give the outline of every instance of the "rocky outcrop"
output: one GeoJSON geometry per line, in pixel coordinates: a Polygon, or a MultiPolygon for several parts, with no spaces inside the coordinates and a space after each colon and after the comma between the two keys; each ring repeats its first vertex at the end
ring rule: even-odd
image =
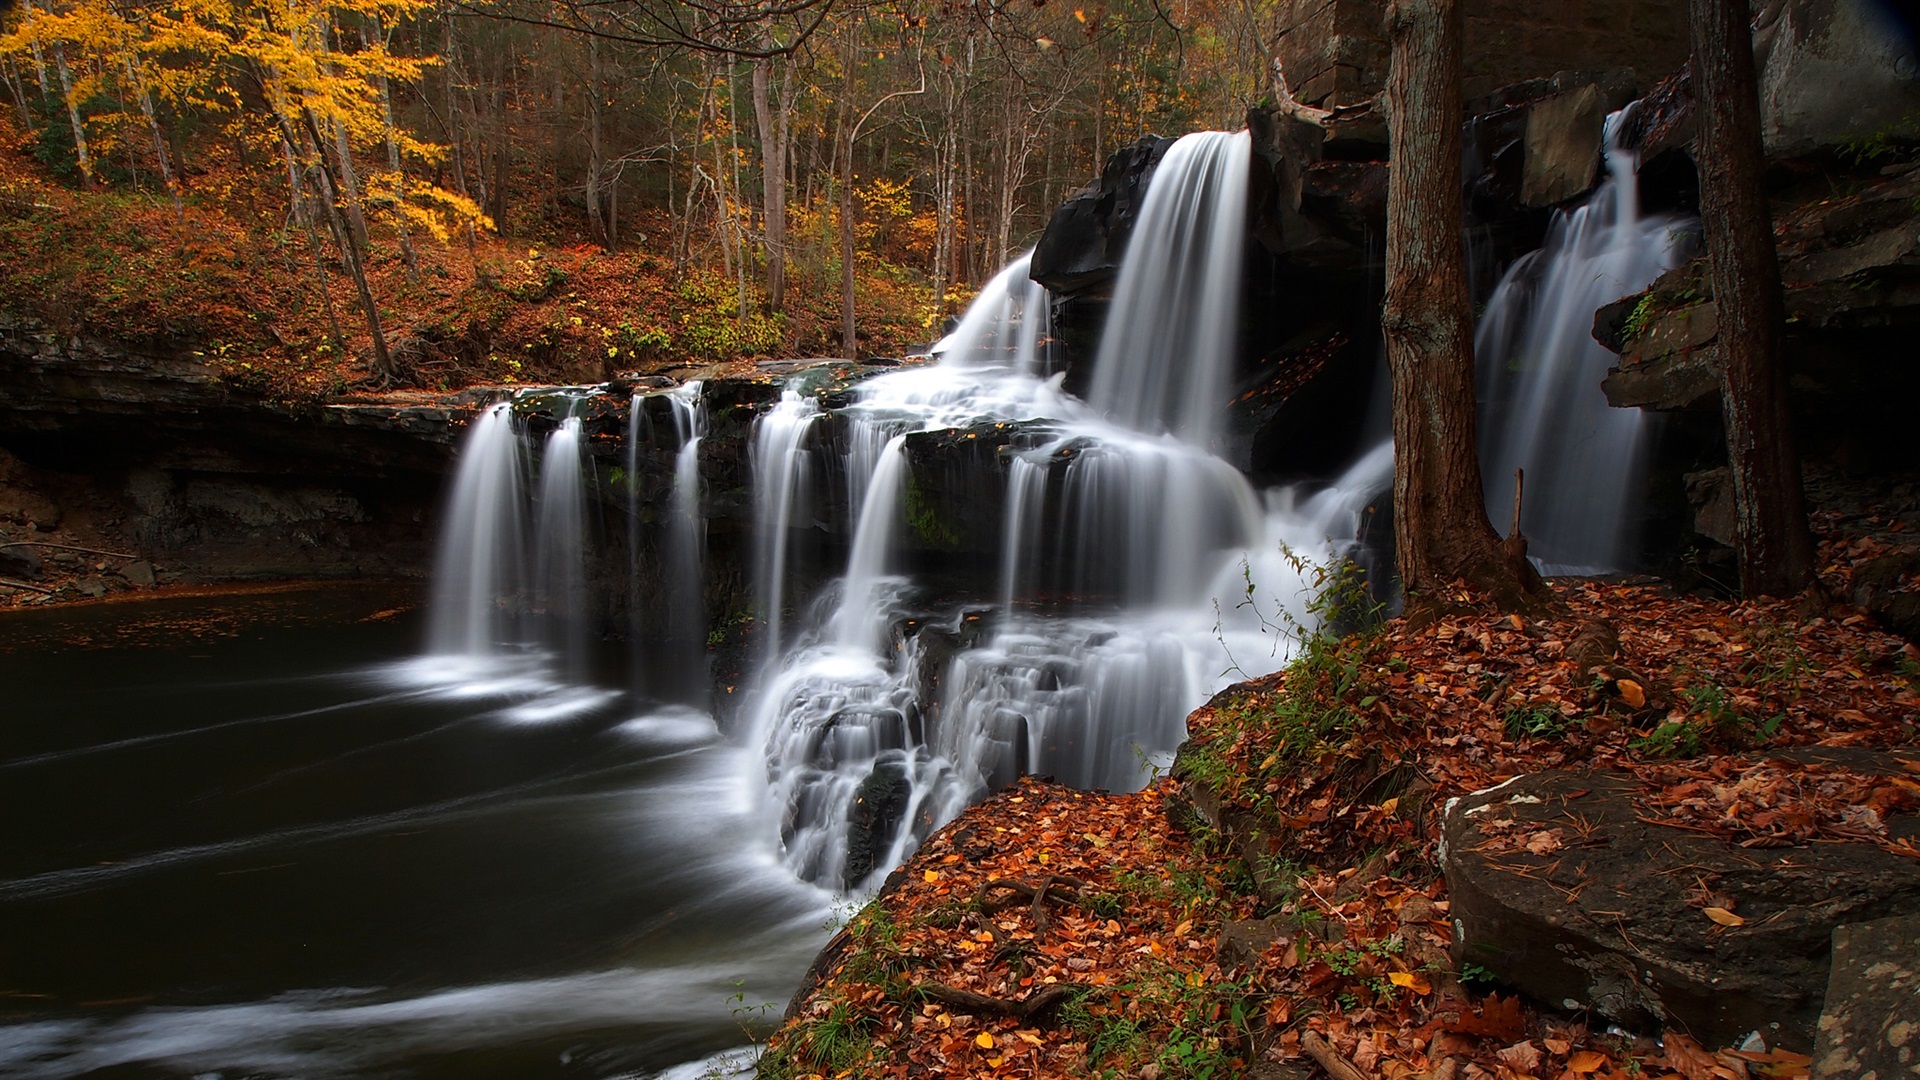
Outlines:
{"type": "Polygon", "coordinates": [[[1110,156],[1097,180],[1071,196],[1055,211],[1033,252],[1031,271],[1032,278],[1058,294],[1073,294],[1096,290],[1104,291],[1115,278],[1154,170],[1174,139],[1148,135],[1110,156]]]}
{"type": "MultiPolygon", "coordinates": [[[[1760,1031],[1769,1044],[1811,1049],[1828,974],[1830,943],[1837,926],[1920,913],[1920,863],[1867,843],[1808,843],[1785,847],[1731,847],[1719,838],[1651,821],[1639,780],[1621,773],[1549,772],[1525,776],[1449,804],[1443,819],[1444,865],[1456,927],[1455,956],[1549,1004],[1596,1014],[1631,1028],[1678,1027],[1711,1046],[1736,1043],[1750,1031],[1760,1031]]],[[[1789,753],[1866,772],[1900,773],[1920,758],[1841,750],[1808,750],[1789,753]]],[[[1895,816],[1885,822],[1891,836],[1920,834],[1920,819],[1895,816]]]]}
{"type": "Polygon", "coordinates": [[[1756,19],[1754,44],[1760,84],[1762,136],[1769,157],[1790,157],[1830,148],[1864,153],[1896,140],[1920,137],[1920,57],[1916,56],[1915,26],[1904,23],[1894,8],[1866,0],[1770,0],[1756,19]]]}

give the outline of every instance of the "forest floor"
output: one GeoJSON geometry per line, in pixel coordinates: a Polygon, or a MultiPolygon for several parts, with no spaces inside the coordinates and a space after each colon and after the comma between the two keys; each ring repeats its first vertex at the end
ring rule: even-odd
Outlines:
{"type": "MultiPolygon", "coordinates": [[[[517,216],[513,236],[413,234],[414,266],[407,265],[397,233],[375,232],[368,276],[400,378],[386,381],[373,370],[370,333],[352,284],[326,236],[299,228],[271,186],[216,153],[200,164],[180,204],[158,193],[114,189],[77,191],[32,157],[33,140],[0,114],[0,313],[138,349],[191,350],[238,389],[289,403],[311,403],[396,385],[443,391],[486,383],[568,384],[602,382],[617,373],[669,373],[770,357],[841,354],[841,284],[837,259],[816,258],[831,222],[798,217],[810,243],[795,235],[785,311],[766,312],[756,265],[734,274],[711,240],[682,243],[663,212],[631,214],[622,251],[607,253],[561,223],[569,217],[542,203],[517,216]]],[[[880,253],[863,251],[855,264],[857,329],[864,355],[893,356],[938,337],[940,316],[968,299],[964,289],[938,304],[927,276],[906,266],[913,251],[874,238],[880,253]]]]}
{"type": "MultiPolygon", "coordinates": [[[[937,832],[827,949],[762,1058],[763,1077],[1303,1077],[1312,1058],[1337,1077],[1733,1080],[1807,1076],[1808,1058],[1785,1049],[1707,1047],[1671,1030],[1663,1040],[1604,1032],[1605,1020],[1541,1009],[1449,959],[1449,900],[1436,846],[1444,802],[1524,773],[1557,768],[1628,768],[1644,780],[1647,813],[1678,828],[1795,843],[1843,838],[1920,856],[1871,826],[1880,814],[1920,805],[1920,783],[1792,764],[1768,753],[1789,746],[1912,747],[1920,712],[1920,652],[1845,605],[1791,601],[1735,602],[1678,594],[1661,583],[1558,582],[1565,613],[1535,620],[1462,606],[1423,625],[1401,620],[1343,638],[1312,637],[1289,670],[1227,689],[1189,718],[1191,738],[1171,776],[1132,796],[1086,793],[1026,779],[937,832]],[[1290,837],[1270,866],[1254,867],[1187,808],[1199,781],[1222,802],[1270,820],[1290,837]],[[1278,915],[1278,939],[1245,939],[1239,921],[1278,915]],[[1585,657],[1601,623],[1618,635],[1602,664],[1585,657]],[[1281,902],[1261,899],[1256,873],[1278,881],[1281,902]],[[1705,793],[1737,789],[1748,797],[1728,803],[1705,793]]],[[[1828,595],[1848,596],[1852,566],[1876,548],[1828,530],[1821,547],[1828,595]]],[[[1702,896],[1700,919],[1738,919],[1702,896]]]]}

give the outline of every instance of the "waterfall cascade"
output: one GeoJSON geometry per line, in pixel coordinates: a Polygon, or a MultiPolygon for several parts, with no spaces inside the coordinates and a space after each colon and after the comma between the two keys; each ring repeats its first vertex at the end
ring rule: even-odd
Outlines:
{"type": "Polygon", "coordinates": [[[1689,221],[1670,215],[1643,215],[1639,209],[1636,155],[1616,142],[1624,111],[1607,118],[1606,160],[1610,176],[1582,205],[1555,215],[1543,247],[1515,261],[1496,286],[1476,332],[1475,353],[1480,375],[1482,454],[1490,518],[1503,525],[1508,519],[1514,471],[1526,470],[1523,526],[1533,555],[1551,573],[1610,571],[1631,566],[1637,538],[1632,512],[1639,503],[1648,420],[1640,410],[1610,408],[1599,385],[1616,358],[1591,337],[1595,309],[1639,291],[1689,255],[1689,221]]]}
{"type": "MultiPolygon", "coordinates": [[[[868,377],[831,408],[793,384],[756,415],[749,440],[752,583],[760,657],[724,727],[752,764],[739,775],[742,804],[759,808],[782,860],[797,877],[837,890],[868,885],[969,802],[1030,772],[1088,788],[1137,789],[1184,738],[1184,715],[1226,681],[1277,669],[1291,648],[1280,627],[1306,625],[1310,563],[1345,556],[1392,473],[1392,446],[1382,441],[1325,489],[1260,491],[1213,451],[1232,364],[1250,143],[1245,134],[1204,133],[1179,140],[1160,163],[1116,291],[1086,401],[1067,393],[1054,369],[1048,298],[1019,259],[989,283],[929,363],[868,377]],[[993,457],[966,459],[988,473],[999,520],[978,523],[982,505],[939,507],[922,458],[964,445],[984,428],[1000,435],[993,457]],[[989,559],[938,561],[908,541],[950,510],[994,546],[989,559]],[[823,584],[812,571],[823,556],[843,571],[823,584]]],[[[1482,356],[1500,358],[1492,392],[1517,416],[1490,426],[1489,469],[1524,463],[1531,473],[1528,531],[1549,561],[1603,563],[1617,556],[1576,546],[1594,524],[1563,527],[1555,487],[1578,503],[1591,466],[1621,471],[1631,452],[1598,435],[1576,437],[1565,462],[1541,457],[1576,412],[1585,424],[1633,422],[1605,411],[1585,324],[1594,307],[1641,285],[1673,257],[1671,220],[1640,218],[1633,205],[1631,161],[1616,150],[1612,185],[1556,222],[1548,248],[1509,272],[1481,329],[1482,356]],[[1591,384],[1597,412],[1562,405],[1567,381],[1591,384]]],[[[476,421],[457,474],[435,603],[434,651],[479,656],[526,647],[530,632],[512,618],[524,581],[523,441],[503,406],[476,421]]],[[[659,528],[657,571],[667,618],[670,681],[652,695],[692,704],[706,692],[706,514],[700,454],[711,424],[703,386],[634,397],[628,412],[627,497],[640,500],[638,445],[671,421],[673,465],[667,513],[629,511],[630,530],[659,528]]],[[[533,641],[562,652],[584,650],[579,567],[561,549],[582,544],[581,425],[569,419],[544,440],[537,535],[533,641]]]]}

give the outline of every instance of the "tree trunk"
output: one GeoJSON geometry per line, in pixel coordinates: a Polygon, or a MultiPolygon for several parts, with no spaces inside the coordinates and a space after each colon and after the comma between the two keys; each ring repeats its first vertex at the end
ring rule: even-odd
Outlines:
{"type": "Polygon", "coordinates": [[[1539,588],[1539,579],[1523,558],[1509,564],[1485,511],[1477,448],[1470,303],[1465,277],[1461,161],[1461,19],[1456,0],[1393,0],[1386,15],[1392,49],[1387,91],[1391,128],[1383,328],[1392,380],[1395,526],[1399,568],[1410,602],[1443,602],[1446,587],[1458,580],[1491,594],[1502,607],[1525,606],[1525,593],[1539,588]]]}
{"type": "Polygon", "coordinates": [[[1757,87],[1747,4],[1722,0],[1688,0],[1694,87],[1699,113],[1702,219],[1710,259],[1722,350],[1721,398],[1736,505],[1736,546],[1742,590],[1747,595],[1792,595],[1814,583],[1814,554],[1793,433],[1781,346],[1785,318],[1779,270],[1765,188],[1757,87]]]}
{"type": "MultiPolygon", "coordinates": [[[[310,109],[301,111],[302,130],[306,143],[304,157],[313,163],[313,172],[321,184],[319,201],[355,289],[370,336],[375,370],[385,382],[391,383],[399,374],[391,356],[377,305],[366,270],[366,251],[343,207],[344,200],[340,191],[340,181],[330,171],[318,122],[310,109]]],[[[284,133],[290,144],[298,137],[290,130],[284,133]]]]}
{"type": "Polygon", "coordinates": [[[585,199],[590,235],[594,242],[610,254],[613,249],[611,235],[606,222],[602,189],[604,172],[606,168],[602,116],[603,73],[598,37],[588,34],[587,41],[589,62],[588,69],[587,103],[589,124],[587,171],[585,181],[585,199]]]}
{"type": "Polygon", "coordinates": [[[34,116],[21,80],[12,60],[10,56],[4,60],[4,76],[10,95],[14,99],[17,115],[23,132],[32,133],[35,129],[34,116]]]}
{"type": "MultiPolygon", "coordinates": [[[[412,244],[405,208],[407,196],[406,178],[395,134],[397,130],[389,79],[383,72],[377,78],[384,129],[384,138],[389,170],[393,174],[394,194],[399,207],[396,213],[397,234],[409,281],[418,282],[418,259],[412,244]]],[[[382,40],[383,46],[391,44],[384,29],[377,20],[373,29],[382,40]]]]}
{"type": "Polygon", "coordinates": [[[783,62],[779,90],[774,89],[773,58],[763,57],[754,62],[752,73],[752,97],[761,148],[763,177],[764,241],[766,256],[766,285],[769,311],[783,311],[786,273],[786,216],[787,170],[791,125],[791,61],[783,62]]]}
{"type": "Polygon", "coordinates": [[[855,47],[850,39],[845,49],[842,106],[842,128],[839,140],[844,168],[839,185],[839,236],[842,294],[842,335],[844,356],[850,360],[858,360],[856,315],[854,207],[855,153],[857,134],[853,113],[853,96],[855,89],[855,47]]]}
{"type": "Polygon", "coordinates": [[[63,45],[56,45],[54,49],[55,63],[62,89],[64,100],[74,139],[77,163],[82,175],[83,185],[90,189],[93,185],[92,163],[86,138],[84,126],[73,92],[72,80],[63,45]]]}

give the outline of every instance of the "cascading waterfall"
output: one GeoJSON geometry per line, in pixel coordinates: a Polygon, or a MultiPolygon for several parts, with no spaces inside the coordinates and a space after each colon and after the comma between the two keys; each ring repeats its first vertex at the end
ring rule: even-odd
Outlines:
{"type": "Polygon", "coordinates": [[[691,381],[667,394],[680,446],[675,455],[674,486],[662,577],[668,589],[667,692],[673,699],[691,704],[705,701],[711,691],[705,647],[706,611],[703,586],[706,526],[702,508],[702,482],[699,465],[700,446],[707,432],[707,415],[700,381],[691,381]]]}
{"type": "Polygon", "coordinates": [[[535,608],[542,622],[541,642],[555,657],[559,668],[571,681],[583,681],[589,657],[584,557],[585,511],[582,477],[583,461],[580,418],[568,415],[547,438],[544,447],[537,503],[535,608]]]}
{"type": "Polygon", "coordinates": [[[1514,470],[1526,470],[1522,523],[1533,555],[1552,573],[1621,570],[1634,562],[1633,508],[1639,501],[1647,420],[1641,410],[1610,408],[1599,384],[1616,358],[1591,337],[1595,309],[1641,290],[1690,254],[1686,219],[1665,215],[1643,216],[1639,209],[1636,156],[1615,141],[1624,112],[1607,119],[1607,164],[1610,175],[1582,206],[1555,215],[1543,247],[1515,261],[1497,285],[1476,333],[1475,348],[1485,409],[1482,454],[1490,518],[1503,526],[1510,518],[1514,470]]]}
{"type": "Polygon", "coordinates": [[[1096,359],[1088,403],[1117,424],[1141,432],[1169,431],[1195,446],[1208,447],[1223,410],[1235,342],[1251,143],[1247,133],[1203,132],[1185,136],[1168,149],[1153,175],[1118,281],[1096,359]]]}
{"type": "Polygon", "coordinates": [[[461,450],[450,493],[435,564],[428,652],[436,656],[485,660],[517,647],[520,639],[518,607],[525,577],[525,512],[522,478],[524,468],[520,436],[515,432],[510,406],[503,403],[489,408],[474,420],[461,450]]]}
{"type": "Polygon", "coordinates": [[[755,496],[755,592],[765,625],[765,656],[770,659],[781,655],[788,563],[796,508],[808,505],[812,482],[811,457],[804,442],[821,414],[817,401],[790,390],[756,423],[751,462],[755,496]]]}
{"type": "Polygon", "coordinates": [[[1086,404],[1046,377],[1047,298],[1029,278],[1024,256],[987,285],[955,331],[934,348],[939,363],[866,379],[847,408],[841,462],[799,467],[790,458],[811,415],[791,395],[762,418],[754,447],[764,522],[787,519],[791,476],[844,473],[855,534],[836,605],[821,605],[770,667],[752,703],[747,728],[766,754],[765,786],[749,779],[777,819],[786,862],[802,878],[853,889],[889,868],[926,833],[977,797],[1031,771],[1087,787],[1138,789],[1184,736],[1184,715],[1221,682],[1223,668],[1254,675],[1281,665],[1289,651],[1273,632],[1286,619],[1305,620],[1299,570],[1282,555],[1281,540],[1317,560],[1339,553],[1326,538],[1355,536],[1354,503],[1382,485],[1392,454],[1375,454],[1345,484],[1368,489],[1360,496],[1266,506],[1241,474],[1209,451],[1232,363],[1250,142],[1245,134],[1203,133],[1180,140],[1161,162],[1131,243],[1086,404]],[[1009,460],[996,605],[951,609],[929,624],[912,580],[891,573],[913,434],[987,423],[1028,425],[1028,449],[1009,460]],[[1066,589],[1071,615],[1026,610],[1023,597],[1066,589]],[[1262,604],[1291,599],[1290,612],[1248,610],[1246,582],[1258,579],[1262,604]]]}

